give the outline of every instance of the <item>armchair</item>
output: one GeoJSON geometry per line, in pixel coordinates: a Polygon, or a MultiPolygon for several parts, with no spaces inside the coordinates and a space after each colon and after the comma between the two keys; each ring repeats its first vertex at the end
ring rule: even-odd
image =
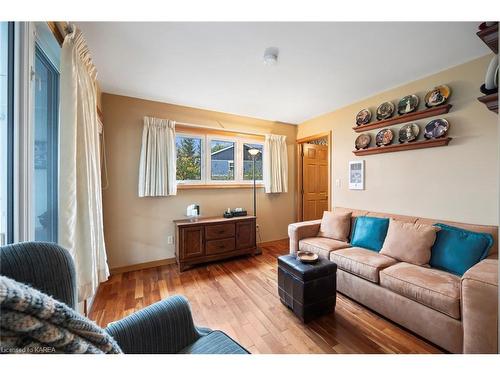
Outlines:
{"type": "MultiPolygon", "coordinates": [[[[242,347],[223,332],[195,326],[187,299],[181,296],[174,296],[160,301],[109,325],[106,330],[116,341],[124,353],[163,354],[183,353],[200,354],[248,354],[247,350],[242,347]]],[[[59,300],[75,310],[77,302],[76,275],[73,260],[67,250],[55,244],[40,242],[26,242],[0,247],[0,274],[29,285],[59,300]]]]}

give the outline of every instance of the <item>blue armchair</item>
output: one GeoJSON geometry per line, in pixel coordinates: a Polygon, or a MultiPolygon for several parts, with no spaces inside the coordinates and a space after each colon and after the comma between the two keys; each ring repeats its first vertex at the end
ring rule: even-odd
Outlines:
{"type": "MultiPolygon", "coordinates": [[[[109,325],[106,330],[116,341],[124,353],[151,354],[171,354],[175,353],[194,354],[248,354],[247,350],[242,347],[223,332],[195,326],[188,302],[183,296],[174,296],[160,301],[109,325]]],[[[55,244],[40,242],[26,242],[0,247],[0,274],[29,285],[51,296],[75,309],[77,303],[76,276],[73,260],[67,250],[55,244]]]]}

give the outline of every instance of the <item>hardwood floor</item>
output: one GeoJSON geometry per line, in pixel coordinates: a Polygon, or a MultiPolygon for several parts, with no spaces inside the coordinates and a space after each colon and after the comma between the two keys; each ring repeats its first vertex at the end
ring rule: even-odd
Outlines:
{"type": "Polygon", "coordinates": [[[103,327],[112,321],[117,320],[159,300],[175,294],[185,295],[190,302],[196,325],[223,330],[253,353],[442,353],[439,349],[338,293],[336,311],[304,326],[280,301],[277,292],[277,256],[288,253],[288,241],[278,241],[262,246],[263,254],[255,257],[245,257],[198,267],[179,274],[176,265],[168,265],[115,275],[100,286],[89,317],[103,327]]]}

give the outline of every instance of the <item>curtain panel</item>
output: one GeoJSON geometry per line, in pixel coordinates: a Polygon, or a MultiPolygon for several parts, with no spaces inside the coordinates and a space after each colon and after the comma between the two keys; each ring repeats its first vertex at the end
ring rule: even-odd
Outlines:
{"type": "Polygon", "coordinates": [[[109,273],[104,238],[102,208],[100,151],[96,88],[96,71],[84,38],[80,31],[73,27],[73,31],[66,35],[61,52],[60,93],[60,149],[59,172],[59,244],[69,250],[75,262],[78,286],[78,298],[80,302],[94,295],[100,282],[107,280],[109,273]]]}
{"type": "Polygon", "coordinates": [[[286,193],[288,188],[288,162],[286,140],[286,136],[278,135],[270,135],[266,134],[265,138],[263,158],[263,162],[264,184],[266,193],[286,193]]]}
{"type": "Polygon", "coordinates": [[[138,191],[139,197],[148,197],[176,195],[177,190],[176,175],[176,159],[175,136],[175,121],[150,117],[144,117],[144,121],[140,161],[138,191]]]}

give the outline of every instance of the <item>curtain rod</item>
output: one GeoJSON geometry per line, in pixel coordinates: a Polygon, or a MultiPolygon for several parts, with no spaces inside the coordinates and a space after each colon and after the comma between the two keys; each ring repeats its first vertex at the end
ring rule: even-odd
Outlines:
{"type": "Polygon", "coordinates": [[[184,122],[180,122],[176,121],[176,126],[177,124],[179,125],[188,127],[206,129],[222,131],[237,133],[256,136],[260,136],[265,137],[266,134],[257,132],[252,132],[236,130],[229,130],[222,127],[217,127],[202,125],[184,122]]]}

